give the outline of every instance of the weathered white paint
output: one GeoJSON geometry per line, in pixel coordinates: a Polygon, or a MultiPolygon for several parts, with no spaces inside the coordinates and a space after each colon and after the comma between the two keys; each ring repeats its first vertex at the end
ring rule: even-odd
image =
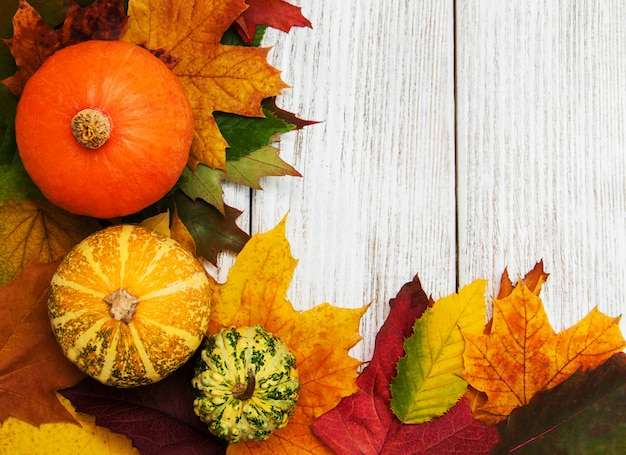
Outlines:
{"type": "Polygon", "coordinates": [[[524,273],[543,257],[550,279],[541,294],[556,330],[572,326],[596,305],[604,312],[615,316],[626,312],[626,168],[626,32],[623,26],[626,20],[626,3],[619,1],[502,1],[466,0],[457,2],[457,119],[460,232],[460,281],[466,282],[480,276],[495,280],[505,266],[515,275],[524,273]]]}
{"type": "Polygon", "coordinates": [[[272,228],[289,212],[287,234],[298,264],[288,295],[295,307],[303,310],[326,301],[348,308],[371,303],[362,325],[364,341],[353,353],[364,360],[371,358],[375,335],[388,312],[388,300],[417,273],[426,291],[438,299],[479,277],[491,280],[490,292],[495,292],[505,265],[513,277],[526,272],[543,257],[550,278],[541,295],[557,330],[577,322],[594,304],[613,316],[626,312],[624,289],[626,282],[626,140],[626,6],[621,0],[603,1],[429,0],[302,0],[297,2],[314,25],[314,29],[295,29],[289,34],[270,30],[265,43],[274,47],[270,55],[272,64],[283,71],[283,79],[292,86],[279,99],[280,106],[301,116],[323,122],[283,136],[280,154],[304,176],[264,179],[264,191],[254,193],[250,202],[248,190],[227,187],[226,201],[241,209],[250,206],[240,223],[259,233],[272,228]]]}

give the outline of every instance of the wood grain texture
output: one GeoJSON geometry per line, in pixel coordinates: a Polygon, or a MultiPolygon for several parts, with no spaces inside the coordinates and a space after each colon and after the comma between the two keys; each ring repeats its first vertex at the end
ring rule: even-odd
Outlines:
{"type": "Polygon", "coordinates": [[[365,340],[353,353],[363,359],[371,358],[375,335],[388,313],[388,301],[418,273],[426,290],[436,296],[455,291],[455,218],[453,74],[453,1],[420,2],[399,0],[383,2],[376,0],[302,0],[303,14],[311,20],[314,29],[295,29],[290,34],[270,33],[265,41],[274,45],[270,61],[283,71],[283,79],[293,87],[277,100],[280,106],[305,118],[323,122],[283,136],[280,146],[281,156],[304,174],[302,178],[266,179],[263,190],[253,195],[252,230],[262,232],[274,227],[288,211],[287,235],[299,264],[287,296],[296,308],[305,309],[327,301],[339,306],[355,308],[371,303],[361,328],[365,340]]]}
{"type": "Polygon", "coordinates": [[[271,229],[288,213],[287,235],[299,262],[288,296],[296,308],[305,309],[326,301],[348,308],[372,303],[361,328],[365,340],[353,353],[365,361],[371,357],[375,335],[388,312],[387,302],[417,273],[427,292],[437,299],[478,278],[489,279],[491,296],[506,266],[513,277],[528,271],[542,258],[551,277],[541,294],[556,330],[575,324],[595,305],[612,316],[626,312],[623,288],[626,283],[626,29],[626,5],[621,1],[460,0],[454,1],[302,0],[298,3],[315,28],[267,32],[271,63],[283,71],[283,79],[293,87],[277,100],[281,107],[320,124],[282,136],[281,156],[303,173],[303,178],[269,178],[262,182],[265,189],[250,196],[247,189],[227,188],[227,201],[239,208],[251,207],[239,221],[254,233],[271,229]]]}
{"type": "Polygon", "coordinates": [[[505,1],[463,0],[456,3],[457,120],[459,207],[459,245],[460,283],[480,277],[490,278],[492,286],[506,265],[513,277],[528,271],[542,257],[550,277],[541,294],[553,324],[558,330],[574,324],[596,305],[605,312],[616,317],[626,310],[623,288],[626,282],[626,57],[626,4],[621,1],[505,1]]]}

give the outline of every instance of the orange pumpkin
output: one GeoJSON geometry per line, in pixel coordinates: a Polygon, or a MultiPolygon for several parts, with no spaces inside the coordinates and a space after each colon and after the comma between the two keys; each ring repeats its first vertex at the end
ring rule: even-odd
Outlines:
{"type": "Polygon", "coordinates": [[[142,226],[118,225],[96,232],[81,242],[68,253],[53,276],[48,304],[48,309],[54,333],[65,355],[89,375],[105,384],[120,387],[129,387],[153,383],[168,375],[188,360],[200,345],[208,326],[210,311],[210,285],[203,268],[195,257],[172,239],[142,226]]]}
{"type": "Polygon", "coordinates": [[[166,65],[145,49],[126,42],[93,40],[66,47],[53,54],[27,82],[19,101],[15,123],[18,150],[28,174],[51,202],[73,213],[101,218],[110,218],[132,214],[159,200],[173,187],[187,162],[194,130],[191,106],[177,77],[166,65]]]}

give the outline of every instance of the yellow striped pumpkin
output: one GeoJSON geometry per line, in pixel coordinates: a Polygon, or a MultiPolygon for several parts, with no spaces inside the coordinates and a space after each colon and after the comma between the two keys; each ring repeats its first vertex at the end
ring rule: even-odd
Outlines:
{"type": "Polygon", "coordinates": [[[130,387],[153,383],[168,375],[189,359],[199,346],[207,329],[210,309],[209,282],[203,268],[194,256],[171,238],[140,226],[130,225],[117,225],[97,232],[86,238],[67,254],[52,279],[48,307],[54,333],[65,355],[89,375],[105,384],[118,387],[130,387]]]}

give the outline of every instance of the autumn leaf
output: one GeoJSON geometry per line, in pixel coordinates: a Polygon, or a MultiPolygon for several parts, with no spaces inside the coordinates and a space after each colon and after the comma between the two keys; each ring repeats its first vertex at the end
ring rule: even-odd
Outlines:
{"type": "Polygon", "coordinates": [[[196,246],[196,254],[204,258],[213,264],[217,264],[217,255],[224,250],[229,250],[235,253],[239,253],[249,239],[249,235],[238,227],[236,223],[237,218],[241,215],[240,211],[226,205],[224,207],[224,215],[212,206],[199,199],[195,201],[188,197],[181,191],[176,191],[173,198],[174,207],[171,208],[176,212],[192,237],[196,246]]]}
{"type": "Polygon", "coordinates": [[[594,309],[589,315],[573,327],[557,335],[551,326],[540,299],[530,288],[522,279],[507,297],[494,300],[494,314],[490,332],[478,335],[463,332],[466,344],[463,356],[465,367],[462,375],[472,387],[487,394],[488,400],[479,408],[490,414],[503,417],[509,415],[513,409],[528,404],[535,394],[543,389],[556,386],[578,369],[594,368],[622,349],[626,345],[619,329],[619,318],[611,318],[594,309]]]}
{"type": "Polygon", "coordinates": [[[228,454],[293,454],[328,453],[328,449],[314,436],[309,427],[315,418],[334,407],[342,398],[356,391],[356,373],[360,362],[350,357],[347,352],[361,339],[358,330],[361,317],[365,309],[342,309],[326,303],[305,311],[296,311],[286,299],[286,294],[297,261],[291,256],[289,244],[285,237],[286,218],[271,231],[253,236],[240,253],[229,273],[225,285],[215,285],[209,334],[223,327],[240,327],[260,324],[284,342],[296,356],[301,385],[296,409],[287,426],[273,433],[266,442],[250,441],[228,446],[228,454]]]}
{"type": "Polygon", "coordinates": [[[535,455],[570,454],[613,454],[623,453],[626,446],[626,354],[618,353],[596,368],[582,372],[578,371],[554,388],[539,393],[525,406],[513,411],[508,420],[498,426],[502,436],[501,441],[494,449],[493,454],[505,454],[509,453],[535,455]]]}
{"type": "Polygon", "coordinates": [[[212,206],[223,215],[225,215],[225,205],[223,199],[223,192],[222,183],[226,176],[226,172],[220,169],[215,169],[200,163],[193,172],[188,166],[183,171],[180,181],[180,190],[186,195],[194,201],[199,199],[207,203],[212,206]]]}
{"type": "Polygon", "coordinates": [[[396,418],[390,408],[390,383],[396,372],[396,363],[403,354],[403,341],[411,335],[414,322],[428,307],[430,302],[417,277],[404,285],[395,298],[390,301],[391,311],[376,337],[374,354],[370,363],[357,378],[358,392],[341,400],[338,406],[319,417],[312,425],[313,431],[338,454],[363,454],[367,455],[405,453],[444,454],[470,453],[475,454],[486,454],[498,439],[497,430],[485,427],[473,417],[465,399],[461,399],[451,410],[442,417],[421,425],[405,425],[396,418]]]}
{"type": "Polygon", "coordinates": [[[249,6],[234,23],[237,30],[245,42],[251,43],[254,39],[257,26],[262,25],[268,26],[285,32],[289,32],[293,26],[311,27],[311,23],[301,14],[301,8],[290,4],[282,0],[245,0],[249,6]]]}
{"type": "Polygon", "coordinates": [[[46,422],[74,422],[74,418],[59,401],[54,392],[58,388],[73,386],[84,378],[84,374],[65,357],[52,332],[47,309],[47,298],[50,281],[58,265],[58,261],[45,264],[29,263],[15,280],[0,288],[0,423],[11,416],[36,426],[46,422]]]}
{"type": "Polygon", "coordinates": [[[227,177],[230,181],[244,185],[254,189],[261,190],[260,179],[267,176],[282,176],[286,175],[295,176],[301,176],[301,174],[290,165],[283,161],[280,157],[277,149],[270,146],[266,146],[247,155],[237,160],[227,161],[227,177]]]}
{"type": "Polygon", "coordinates": [[[464,287],[456,294],[440,299],[423,314],[415,323],[412,336],[406,339],[404,343],[405,356],[397,362],[397,376],[391,381],[391,406],[394,413],[403,423],[411,424],[422,423],[441,416],[455,405],[467,390],[467,382],[459,376],[463,369],[463,358],[464,342],[461,333],[461,328],[467,333],[481,334],[485,323],[485,297],[486,281],[478,280],[464,287]]]}
{"type": "Polygon", "coordinates": [[[25,201],[9,201],[0,206],[0,284],[6,283],[15,277],[22,268],[33,259],[39,262],[48,262],[53,261],[63,256],[76,244],[88,235],[100,228],[99,222],[95,219],[72,215],[44,200],[27,200],[25,201]]]}
{"type": "Polygon", "coordinates": [[[74,418],[78,424],[70,423],[44,423],[38,427],[11,417],[0,425],[0,453],[24,454],[53,453],[61,455],[74,455],[78,453],[100,454],[139,455],[139,451],[133,447],[130,441],[122,435],[113,433],[107,429],[96,425],[94,417],[76,412],[67,399],[61,396],[57,396],[61,403],[74,418]]]}
{"type": "MultiPolygon", "coordinates": [[[[491,413],[485,410],[484,407],[488,399],[487,395],[483,392],[469,386],[467,394],[468,402],[475,417],[485,424],[491,426],[496,424],[506,418],[506,415],[499,415],[491,413]]],[[[533,269],[524,276],[523,280],[526,285],[535,295],[539,295],[542,286],[549,276],[544,270],[543,260],[534,265],[533,269]]],[[[510,295],[516,287],[510,279],[507,268],[504,269],[501,280],[497,298],[502,299],[510,295]]],[[[493,319],[490,319],[485,327],[484,334],[490,333],[493,319]]]]}
{"type": "Polygon", "coordinates": [[[25,0],[20,0],[19,7],[13,18],[14,36],[6,41],[15,60],[18,70],[14,75],[0,82],[6,85],[16,95],[20,95],[26,82],[51,54],[60,48],[91,39],[99,39],[112,40],[118,38],[127,20],[123,5],[123,0],[96,0],[90,7],[82,8],[77,4],[72,2],[66,17],[61,27],[57,28],[50,28],[35,9],[25,0]]]}
{"type": "Polygon", "coordinates": [[[194,391],[191,385],[196,357],[193,357],[189,362],[159,382],[146,386],[130,389],[108,387],[88,377],[76,386],[61,391],[79,411],[95,416],[96,424],[128,437],[143,455],[179,454],[184,455],[223,455],[226,451],[226,443],[210,433],[207,428],[193,412],[194,391]]]}
{"type": "Polygon", "coordinates": [[[182,246],[196,256],[196,247],[194,239],[180,219],[176,210],[170,216],[170,211],[169,210],[144,219],[140,224],[145,227],[160,233],[177,241],[182,246]]]}
{"type": "Polygon", "coordinates": [[[184,0],[130,0],[128,9],[129,17],[128,27],[121,36],[123,40],[142,45],[153,51],[165,50],[172,58],[172,70],[179,78],[192,105],[195,122],[195,133],[188,165],[194,171],[200,162],[212,168],[225,169],[227,144],[220,131],[212,112],[219,111],[253,117],[263,117],[261,102],[265,98],[278,95],[287,86],[280,78],[280,72],[267,63],[267,54],[269,49],[239,46],[227,46],[220,43],[221,37],[246,7],[244,0],[234,0],[218,2],[188,2],[184,0]]]}
{"type": "Polygon", "coordinates": [[[170,218],[169,211],[166,211],[147,218],[143,220],[140,224],[145,227],[151,230],[158,232],[163,235],[170,237],[170,218]]]}
{"type": "MultiPolygon", "coordinates": [[[[533,266],[535,267],[522,278],[527,288],[535,295],[539,295],[542,285],[547,281],[549,274],[544,271],[543,262],[542,260],[533,266]]],[[[510,295],[515,288],[515,286],[509,277],[508,271],[505,267],[501,280],[497,298],[502,299],[510,295]]]]}
{"type": "Polygon", "coordinates": [[[259,182],[262,177],[269,176],[301,176],[295,169],[280,158],[277,150],[268,145],[276,140],[278,135],[292,130],[295,126],[287,123],[264,108],[265,117],[243,117],[239,115],[216,112],[214,115],[221,132],[229,145],[226,151],[227,157],[226,170],[216,169],[200,164],[196,167],[195,172],[188,168],[184,170],[180,188],[186,194],[193,199],[201,199],[215,207],[224,215],[224,209],[222,181],[229,180],[256,189],[262,189],[259,182]]]}
{"type": "Polygon", "coordinates": [[[175,209],[171,219],[170,232],[171,237],[175,240],[194,255],[197,255],[197,251],[196,242],[192,235],[179,217],[177,209],[175,209]]]}
{"type": "Polygon", "coordinates": [[[276,141],[277,137],[294,129],[295,125],[289,124],[274,115],[263,107],[263,117],[246,117],[238,115],[220,112],[213,113],[222,134],[230,146],[226,151],[227,160],[237,160],[276,141]]]}
{"type": "Polygon", "coordinates": [[[270,97],[263,100],[262,104],[264,109],[269,112],[277,118],[282,119],[286,124],[293,125],[295,128],[294,129],[298,130],[310,125],[318,124],[319,122],[312,120],[305,120],[298,117],[296,115],[281,108],[276,104],[276,97],[270,97]]]}
{"type": "Polygon", "coordinates": [[[0,84],[0,204],[10,200],[18,200],[36,198],[42,198],[42,194],[32,181],[26,172],[20,159],[15,138],[15,131],[14,122],[17,105],[17,99],[9,90],[6,86],[0,84]]]}

